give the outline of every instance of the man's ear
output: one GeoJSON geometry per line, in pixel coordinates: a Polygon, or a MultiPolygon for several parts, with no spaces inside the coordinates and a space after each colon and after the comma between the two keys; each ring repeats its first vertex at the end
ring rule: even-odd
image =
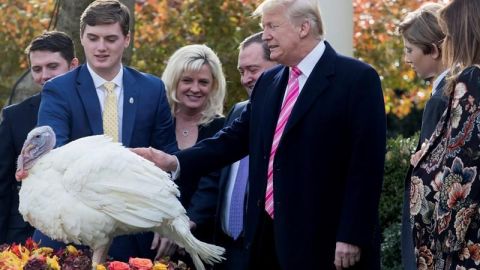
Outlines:
{"type": "Polygon", "coordinates": [[[129,46],[131,37],[130,34],[130,30],[125,37],[124,46],[124,48],[127,48],[129,46]]]}
{"type": "Polygon", "coordinates": [[[300,26],[300,30],[299,34],[300,38],[304,38],[309,35],[311,28],[311,22],[309,20],[304,20],[301,24],[300,26]]]}
{"type": "Polygon", "coordinates": [[[71,70],[75,68],[79,65],[79,61],[78,58],[73,58],[71,62],[70,61],[70,65],[69,69],[71,70]]]}
{"type": "Polygon", "coordinates": [[[439,47],[438,48],[437,44],[433,43],[430,45],[432,45],[430,54],[433,59],[437,60],[441,59],[441,51],[439,47]]]}

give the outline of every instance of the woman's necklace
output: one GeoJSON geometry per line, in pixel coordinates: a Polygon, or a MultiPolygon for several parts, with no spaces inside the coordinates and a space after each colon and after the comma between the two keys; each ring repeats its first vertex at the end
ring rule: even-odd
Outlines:
{"type": "Polygon", "coordinates": [[[188,137],[189,133],[189,130],[187,129],[183,129],[182,134],[184,137],[188,137]]]}

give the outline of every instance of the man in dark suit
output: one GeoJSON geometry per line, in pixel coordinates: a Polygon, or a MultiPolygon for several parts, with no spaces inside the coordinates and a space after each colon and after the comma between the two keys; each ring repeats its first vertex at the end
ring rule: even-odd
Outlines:
{"type": "MultiPolygon", "coordinates": [[[[192,199],[191,206],[187,209],[187,213],[192,221],[197,225],[204,223],[213,216],[216,218],[214,239],[215,243],[227,249],[225,255],[226,260],[221,264],[215,266],[215,269],[246,269],[248,261],[246,257],[247,253],[243,246],[243,222],[244,204],[246,192],[246,182],[249,174],[243,174],[239,171],[248,171],[248,164],[238,161],[222,169],[219,178],[205,177],[201,179],[197,190],[192,199]],[[237,214],[241,224],[236,224],[237,228],[229,222],[237,214]],[[241,197],[239,203],[232,202],[232,198],[241,197]]],[[[266,44],[262,39],[262,32],[259,32],[246,38],[239,46],[238,66],[241,82],[250,97],[256,81],[264,71],[276,65],[276,63],[270,59],[270,52],[266,44]]],[[[231,125],[234,120],[238,118],[248,103],[248,101],[243,101],[235,104],[231,110],[225,122],[225,126],[231,125]]],[[[248,156],[241,159],[248,159],[248,156]]]]}
{"type": "Polygon", "coordinates": [[[248,269],[380,269],[380,243],[378,227],[378,206],[383,177],[386,131],[384,104],[379,76],[372,67],[357,60],[339,55],[323,38],[323,29],[317,0],[287,1],[267,0],[259,6],[254,14],[262,16],[263,37],[271,51],[270,58],[282,65],[267,71],[257,80],[249,103],[238,119],[215,136],[172,156],[157,150],[144,148],[132,150],[151,160],[161,168],[185,175],[204,173],[227,164],[249,154],[249,182],[244,233],[244,245],[251,257],[248,269]]]}
{"type": "MultiPolygon", "coordinates": [[[[25,243],[25,240],[33,235],[34,228],[24,221],[18,210],[19,201],[18,192],[22,183],[15,180],[16,161],[29,131],[34,128],[37,122],[38,110],[41,98],[39,93],[20,103],[4,108],[2,116],[3,120],[0,125],[0,239],[0,244],[7,243],[25,243]]],[[[78,65],[78,59],[74,57],[74,46],[70,37],[64,33],[56,31],[50,31],[42,34],[33,39],[25,51],[28,58],[31,74],[35,83],[43,86],[47,80],[64,73],[78,65]]]]}
{"type": "MultiPolygon", "coordinates": [[[[50,125],[56,133],[57,146],[61,146],[71,141],[90,135],[105,134],[120,142],[127,147],[157,147],[167,152],[172,152],[177,150],[172,116],[167,101],[163,82],[153,75],[142,73],[121,64],[124,49],[128,47],[130,42],[129,22],[130,15],[127,7],[116,0],[93,1],[81,15],[81,40],[85,53],[87,63],[62,76],[56,78],[46,83],[43,90],[38,119],[38,125],[50,125]]],[[[116,260],[128,261],[129,257],[144,257],[153,258],[155,245],[152,233],[116,237],[108,254],[116,260]]],[[[37,231],[34,240],[42,240],[44,245],[58,247],[59,243],[55,243],[37,231]]]]}
{"type": "MultiPolygon", "coordinates": [[[[422,119],[421,130],[416,151],[420,150],[422,144],[429,140],[435,129],[440,118],[448,105],[448,97],[444,95],[443,90],[445,83],[445,78],[448,71],[442,62],[441,44],[445,37],[438,22],[437,13],[444,5],[437,3],[426,3],[416,10],[408,13],[399,26],[399,32],[402,36],[405,47],[405,62],[411,65],[421,79],[432,81],[432,94],[425,106],[422,119]]],[[[405,179],[404,203],[403,207],[402,226],[402,259],[404,270],[410,270],[417,269],[417,265],[415,261],[415,255],[412,232],[412,225],[410,221],[410,179],[413,167],[414,166],[410,166],[405,179]]]]}

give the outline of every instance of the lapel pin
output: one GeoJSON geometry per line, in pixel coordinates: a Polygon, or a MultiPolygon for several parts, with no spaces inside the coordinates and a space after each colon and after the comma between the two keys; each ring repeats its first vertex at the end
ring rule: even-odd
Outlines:
{"type": "Polygon", "coordinates": [[[134,101],[133,97],[130,97],[129,102],[131,104],[135,103],[134,102],[134,101]]]}

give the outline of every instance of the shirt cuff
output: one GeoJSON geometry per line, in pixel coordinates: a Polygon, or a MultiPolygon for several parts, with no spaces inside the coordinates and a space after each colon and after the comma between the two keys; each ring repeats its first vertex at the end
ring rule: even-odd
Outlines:
{"type": "Polygon", "coordinates": [[[171,176],[173,181],[174,181],[178,179],[180,175],[180,164],[178,158],[175,156],[174,156],[176,160],[177,166],[176,170],[171,172],[171,176]]]}

